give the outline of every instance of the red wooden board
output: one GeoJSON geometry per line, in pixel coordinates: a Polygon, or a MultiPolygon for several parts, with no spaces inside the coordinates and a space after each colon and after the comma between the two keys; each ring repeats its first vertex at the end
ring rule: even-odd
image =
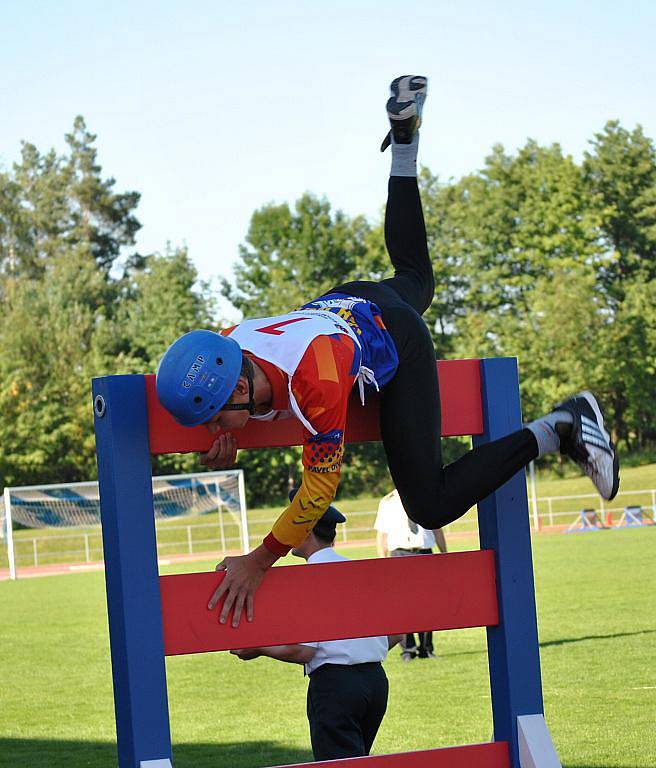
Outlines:
{"type": "Polygon", "coordinates": [[[207,611],[208,600],[225,575],[220,572],[160,576],[165,655],[171,655],[378,635],[496,625],[498,621],[494,552],[489,550],[408,558],[389,558],[272,568],[256,593],[254,622],[248,623],[244,616],[238,628],[218,624],[218,608],[207,611]],[[407,586],[412,583],[412,599],[408,599],[407,586]]]}
{"type": "MultiPolygon", "coordinates": [[[[478,360],[438,361],[442,418],[442,436],[482,434],[483,429],[480,390],[480,365],[478,360]]],[[[182,453],[208,450],[214,439],[204,426],[189,428],[179,426],[160,403],[156,395],[154,375],[145,375],[146,385],[151,454],[182,453]]],[[[302,425],[294,418],[273,422],[257,422],[252,420],[245,429],[235,432],[239,448],[253,448],[276,447],[303,444],[302,425]]],[[[380,440],[377,396],[369,396],[366,407],[362,407],[355,392],[349,406],[346,436],[347,442],[358,442],[380,440]]]]}
{"type": "Polygon", "coordinates": [[[344,759],[289,765],[279,768],[306,768],[310,766],[332,768],[409,768],[510,768],[508,742],[492,742],[482,744],[396,754],[344,759]]]}

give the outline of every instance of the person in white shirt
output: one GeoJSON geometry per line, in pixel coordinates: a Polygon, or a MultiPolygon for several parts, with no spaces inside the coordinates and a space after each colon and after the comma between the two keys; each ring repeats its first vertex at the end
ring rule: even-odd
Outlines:
{"type": "MultiPolygon", "coordinates": [[[[374,527],[377,532],[377,549],[379,557],[396,557],[423,554],[431,554],[436,543],[441,553],[445,553],[447,549],[444,533],[441,529],[428,530],[413,522],[406,513],[397,490],[395,489],[380,501],[374,527]]],[[[418,632],[418,645],[412,632],[407,634],[401,642],[401,660],[408,662],[416,658],[436,658],[434,651],[432,632],[418,632]]]]}
{"type": "MultiPolygon", "coordinates": [[[[309,678],[307,709],[313,755],[316,761],[365,756],[369,754],[387,707],[388,683],[382,664],[389,649],[402,640],[402,635],[394,635],[278,646],[262,647],[230,651],[244,661],[266,656],[282,661],[303,664],[309,678]]],[[[292,550],[292,554],[306,560],[308,564],[349,561],[333,549],[337,524],[345,522],[345,518],[334,506],[330,506],[300,546],[292,550]]],[[[297,491],[291,491],[291,500],[297,491]]]]}

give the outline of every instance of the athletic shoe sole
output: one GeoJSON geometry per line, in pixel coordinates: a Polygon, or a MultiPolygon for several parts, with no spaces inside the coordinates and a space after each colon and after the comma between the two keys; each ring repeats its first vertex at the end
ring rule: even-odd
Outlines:
{"type": "Polygon", "coordinates": [[[620,481],[619,474],[619,459],[609,433],[605,429],[603,416],[597,400],[592,393],[584,390],[581,394],[587,401],[594,412],[597,418],[598,425],[606,439],[609,447],[612,453],[613,460],[612,471],[613,478],[611,488],[610,495],[603,497],[607,500],[612,500],[618,494],[620,481]]]}
{"type": "Polygon", "coordinates": [[[391,128],[381,145],[381,153],[391,144],[392,135],[396,143],[406,144],[410,143],[421,124],[421,116],[426,96],[427,86],[427,78],[420,76],[413,76],[408,75],[399,77],[392,81],[390,88],[392,96],[388,101],[386,106],[391,128]]]}
{"type": "Polygon", "coordinates": [[[613,443],[609,434],[605,429],[603,416],[597,400],[590,391],[582,391],[573,400],[580,398],[586,401],[595,416],[595,422],[584,414],[579,412],[577,406],[568,406],[567,401],[556,407],[555,411],[561,409],[571,412],[576,411],[576,418],[580,421],[581,429],[581,438],[587,457],[581,456],[574,452],[568,454],[567,447],[564,453],[570,456],[585,472],[591,479],[601,496],[607,500],[612,500],[618,493],[620,480],[619,475],[619,460],[613,443]]]}

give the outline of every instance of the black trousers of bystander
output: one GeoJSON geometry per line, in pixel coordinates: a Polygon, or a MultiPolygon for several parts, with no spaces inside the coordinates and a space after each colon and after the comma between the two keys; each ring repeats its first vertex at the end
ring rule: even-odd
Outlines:
{"type": "Polygon", "coordinates": [[[311,673],[307,697],[307,711],[314,759],[319,761],[368,755],[387,707],[388,691],[388,681],[380,661],[355,665],[324,664],[311,673]]]}

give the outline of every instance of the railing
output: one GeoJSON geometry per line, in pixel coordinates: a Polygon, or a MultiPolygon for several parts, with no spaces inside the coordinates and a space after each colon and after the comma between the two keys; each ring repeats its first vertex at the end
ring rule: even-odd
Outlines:
{"type": "MultiPolygon", "coordinates": [[[[656,489],[643,489],[645,490],[622,491],[610,504],[597,494],[579,494],[566,496],[542,497],[537,498],[537,513],[542,525],[552,527],[571,522],[573,518],[579,515],[582,508],[595,510],[604,524],[608,523],[612,514],[623,512],[625,506],[632,504],[638,504],[643,507],[650,508],[653,516],[656,508],[656,489]],[[564,502],[570,502],[575,501],[585,502],[574,506],[567,504],[567,509],[562,509],[564,502]],[[618,500],[630,497],[626,504],[618,504],[618,500]],[[569,518],[564,523],[560,522],[563,518],[569,518]]],[[[531,513],[535,516],[535,512],[532,508],[531,513]]]]}
{"type": "MultiPolygon", "coordinates": [[[[581,494],[537,497],[537,515],[534,509],[530,510],[532,521],[538,520],[538,528],[567,527],[579,517],[582,508],[595,510],[603,524],[608,524],[612,515],[616,521],[628,504],[641,505],[650,519],[656,520],[656,488],[621,492],[611,505],[596,494],[581,494]],[[617,504],[619,499],[626,500],[626,504],[617,504]]],[[[14,537],[16,562],[18,567],[63,563],[90,563],[102,561],[103,553],[101,534],[99,530],[93,531],[14,537]]],[[[218,555],[241,550],[240,528],[233,520],[225,521],[221,515],[218,521],[180,525],[158,526],[158,556],[193,554],[212,552],[218,555]]],[[[374,527],[376,509],[349,512],[346,524],[339,526],[337,543],[354,542],[376,538],[374,527]]],[[[270,513],[264,511],[260,513],[248,513],[249,539],[251,546],[256,546],[270,529],[272,518],[270,513]]],[[[446,533],[473,533],[477,531],[476,510],[470,510],[465,516],[445,527],[446,533]]]]}
{"type": "MultiPolygon", "coordinates": [[[[17,567],[23,567],[62,563],[90,563],[102,561],[103,557],[102,539],[100,529],[96,532],[77,532],[19,537],[14,538],[15,557],[17,567]]],[[[224,553],[241,549],[241,538],[238,526],[220,526],[215,522],[209,523],[197,523],[185,525],[168,525],[158,531],[158,555],[165,557],[168,554],[191,554],[210,551],[224,553]],[[215,535],[204,535],[207,529],[212,529],[215,535]],[[176,536],[174,532],[182,531],[182,535],[176,536]]]]}

